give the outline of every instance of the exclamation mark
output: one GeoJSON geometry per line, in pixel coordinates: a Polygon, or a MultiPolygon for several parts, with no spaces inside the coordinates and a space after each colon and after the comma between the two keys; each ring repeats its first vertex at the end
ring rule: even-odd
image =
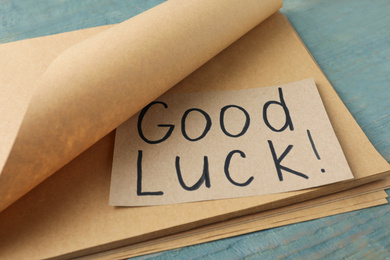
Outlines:
{"type": "MultiPolygon", "coordinates": [[[[312,138],[311,135],[310,131],[308,130],[307,129],[307,134],[313,150],[318,160],[322,160],[321,159],[318,153],[312,138]]],[[[321,171],[323,174],[325,171],[325,169],[322,168],[321,171]]]]}

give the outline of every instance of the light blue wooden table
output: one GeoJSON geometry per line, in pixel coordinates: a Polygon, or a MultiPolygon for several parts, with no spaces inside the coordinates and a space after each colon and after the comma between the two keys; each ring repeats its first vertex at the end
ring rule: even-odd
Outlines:
{"type": "MultiPolygon", "coordinates": [[[[386,0],[320,0],[285,0],[282,11],[289,19],[326,75],[361,127],[379,152],[390,162],[390,1],[386,0]]],[[[234,259],[238,258],[255,259],[316,259],[320,258],[335,259],[390,259],[390,204],[353,212],[240,236],[208,243],[141,257],[139,259],[157,258],[162,259],[178,258],[183,259],[234,259]]],[[[120,22],[164,1],[161,0],[86,0],[82,1],[70,0],[33,1],[29,0],[0,0],[0,43],[47,35],[79,29],[120,22]]]]}

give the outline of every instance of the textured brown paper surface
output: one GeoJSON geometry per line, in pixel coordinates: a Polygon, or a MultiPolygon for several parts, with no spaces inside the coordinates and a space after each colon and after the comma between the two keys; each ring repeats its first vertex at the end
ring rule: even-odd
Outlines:
{"type": "Polygon", "coordinates": [[[352,211],[388,203],[387,199],[387,194],[383,189],[389,187],[390,183],[390,178],[367,184],[345,191],[302,202],[272,210],[265,211],[197,228],[191,230],[129,246],[115,249],[81,258],[84,259],[120,259],[153,253],[216,240],[248,233],[319,218],[352,211]]]}
{"type": "Polygon", "coordinates": [[[187,76],[281,7],[281,0],[268,0],[264,1],[250,0],[243,1],[229,0],[225,1],[211,0],[171,0],[89,38],[82,35],[85,40],[73,45],[59,43],[54,48],[53,43],[48,43],[44,50],[49,54],[38,56],[32,63],[30,58],[39,53],[21,52],[13,54],[19,59],[17,63],[6,62],[9,50],[7,44],[0,55],[3,67],[0,82],[6,96],[0,101],[7,101],[0,105],[2,113],[0,163],[0,210],[2,210],[129,118],[147,104],[187,76]],[[19,62],[21,60],[30,60],[28,65],[19,62]],[[26,65],[29,71],[22,69],[26,65]]]}
{"type": "Polygon", "coordinates": [[[315,84],[312,79],[287,84],[262,88],[198,93],[185,93],[167,94],[158,98],[133,117],[116,129],[116,136],[110,194],[110,204],[117,206],[133,206],[156,205],[269,194],[298,190],[324,185],[353,178],[340,146],[332,128],[315,84]]]}
{"type": "MultiPolygon", "coordinates": [[[[58,171],[35,189],[0,213],[0,257],[6,259],[18,259],[45,258],[57,256],[78,256],[136,243],[235,217],[301,201],[354,186],[383,177],[390,172],[389,165],[372,146],[337,95],[308,52],[285,17],[278,12],[255,28],[177,85],[169,92],[197,92],[221,89],[241,89],[262,82],[257,87],[278,85],[313,77],[315,81],[334,129],[354,176],[355,180],[302,191],[243,198],[160,206],[121,208],[108,206],[108,201],[114,137],[114,132],[108,135],[58,171]]],[[[6,69],[6,61],[21,68],[9,76],[8,87],[18,86],[18,72],[28,73],[34,81],[40,76],[38,69],[46,66],[63,50],[105,28],[95,28],[75,32],[8,44],[0,46],[1,55],[5,58],[1,63],[6,69]]]]}
{"type": "MultiPolygon", "coordinates": [[[[258,231],[259,227],[264,227],[264,221],[259,220],[252,226],[248,225],[246,221],[240,225],[234,226],[236,232],[232,232],[225,230],[222,228],[210,233],[204,233],[191,235],[192,232],[185,232],[176,236],[175,235],[153,240],[127,247],[104,252],[83,257],[79,259],[97,259],[101,260],[106,259],[121,259],[159,252],[202,243],[208,242],[258,231]]],[[[362,209],[382,205],[388,203],[387,199],[381,196],[387,192],[383,191],[367,195],[345,199],[343,202],[349,206],[341,204],[335,205],[340,208],[333,210],[333,204],[330,208],[326,205],[318,206],[322,211],[317,213],[317,207],[299,218],[283,219],[286,221],[281,221],[272,225],[267,226],[267,228],[271,228],[310,220],[334,215],[362,209]]],[[[219,222],[222,224],[233,224],[229,221],[225,222],[219,222]]],[[[193,232],[199,231],[201,232],[204,230],[197,230],[193,232]]],[[[215,227],[211,224],[211,228],[215,227]]]]}

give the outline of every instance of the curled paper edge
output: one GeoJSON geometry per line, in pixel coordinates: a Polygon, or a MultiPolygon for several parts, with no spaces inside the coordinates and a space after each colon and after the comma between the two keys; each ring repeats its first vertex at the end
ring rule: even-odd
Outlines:
{"type": "Polygon", "coordinates": [[[264,1],[250,0],[243,1],[231,0],[220,1],[216,0],[170,0],[122,23],[114,26],[66,50],[52,62],[36,85],[34,93],[0,176],[0,212],[7,207],[140,110],[144,106],[165,92],[279,9],[282,5],[281,0],[268,0],[264,1]]]}

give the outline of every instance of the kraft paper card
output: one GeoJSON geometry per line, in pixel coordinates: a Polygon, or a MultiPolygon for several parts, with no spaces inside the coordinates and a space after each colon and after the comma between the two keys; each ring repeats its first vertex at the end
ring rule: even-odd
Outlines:
{"type": "MultiPolygon", "coordinates": [[[[204,14],[204,21],[211,21],[210,27],[220,21],[228,26],[225,33],[230,33],[230,28],[240,27],[238,20],[231,22],[232,17],[252,20],[254,28],[246,34],[223,51],[207,52],[207,57],[220,53],[198,69],[193,64],[186,69],[174,64],[179,71],[173,80],[169,80],[164,61],[155,83],[174,84],[181,81],[167,93],[182,93],[242,89],[248,86],[264,87],[285,84],[309,78],[314,79],[336,135],[355,178],[344,182],[292,192],[241,198],[145,207],[111,207],[108,203],[114,141],[114,132],[108,133],[102,140],[100,135],[114,128],[106,127],[105,123],[117,127],[164,92],[165,87],[150,90],[152,73],[146,73],[148,66],[154,62],[149,59],[138,79],[146,84],[134,90],[136,107],[129,107],[126,99],[131,86],[118,86],[119,92],[115,94],[121,108],[115,109],[116,102],[112,102],[116,81],[103,80],[96,93],[89,96],[96,82],[92,80],[91,88],[59,87],[64,90],[78,89],[83,93],[74,94],[75,102],[66,104],[72,95],[52,111],[54,116],[58,112],[71,114],[73,110],[90,112],[88,102],[96,101],[96,107],[104,103],[103,110],[110,106],[109,112],[101,111],[82,121],[69,122],[70,132],[64,132],[64,136],[55,141],[51,150],[34,155],[34,149],[29,155],[27,162],[33,162],[37,159],[38,164],[30,165],[23,171],[13,171],[11,166],[5,166],[0,176],[1,198],[3,207],[9,206],[0,213],[0,257],[7,259],[18,258],[67,258],[85,255],[141,242],[224,220],[290,204],[346,189],[382,178],[390,173],[390,166],[376,151],[337,95],[285,17],[277,12],[256,27],[258,15],[259,8],[237,6],[233,4],[260,4],[264,1],[223,1],[223,11],[228,13],[213,20],[207,11],[219,13],[219,1],[167,1],[173,3],[205,3],[213,6],[195,8],[197,15],[196,20],[204,14]],[[53,152],[53,160],[46,165],[46,157],[53,152]],[[36,188],[32,188],[55,171],[53,175],[36,188]],[[11,202],[29,190],[33,189],[15,203],[11,202]],[[183,80],[179,79],[191,70],[196,70],[183,80]],[[88,127],[87,120],[98,121],[88,127]],[[106,95],[109,101],[103,102],[100,98],[106,95]],[[94,141],[100,140],[83,152],[94,141]],[[119,114],[120,120],[112,119],[119,114]],[[245,9],[248,13],[236,12],[245,9]],[[19,181],[24,185],[19,190],[19,181]],[[66,163],[78,154],[70,163],[66,163]],[[43,160],[34,156],[43,156],[43,160]],[[4,169],[11,169],[7,174],[4,169]]],[[[101,40],[99,33],[110,30],[107,34],[124,32],[108,26],[0,45],[1,67],[1,87],[7,90],[9,102],[2,103],[1,112],[17,111],[7,122],[21,122],[31,96],[35,92],[33,100],[39,100],[33,106],[38,106],[40,98],[49,97],[39,93],[42,85],[32,83],[41,81],[44,73],[55,59],[86,39],[90,44],[94,39],[101,40]]],[[[38,136],[32,143],[46,142],[45,137],[41,137],[33,130],[32,135],[13,142],[19,153],[10,152],[9,159],[5,164],[16,165],[19,157],[15,154],[23,154],[23,140],[38,136]]],[[[179,21],[176,31],[184,37],[192,38],[193,32],[186,34],[185,26],[179,21]]],[[[157,20],[155,26],[149,26],[154,34],[161,21],[154,11],[150,11],[151,17],[157,20]]],[[[104,50],[102,59],[111,67],[113,63],[109,62],[110,50],[104,50]]],[[[51,129],[58,125],[53,121],[37,120],[51,129]]],[[[63,74],[50,75],[45,76],[46,84],[63,74]]],[[[63,73],[64,81],[70,80],[69,71],[63,73]]],[[[210,26],[200,25],[195,27],[202,31],[210,26]]],[[[125,77],[117,80],[119,85],[127,82],[125,77]]],[[[180,12],[173,7],[175,20],[180,12]]],[[[187,17],[192,12],[188,10],[182,14],[187,17]]],[[[87,71],[85,82],[93,71],[87,71]]],[[[35,109],[25,115],[35,115],[35,109]]],[[[67,66],[55,65],[59,68],[70,68],[67,66]]],[[[63,126],[70,117],[57,126],[63,126]]],[[[109,43],[98,48],[110,47],[109,43]]],[[[163,24],[160,32],[166,32],[163,24]]],[[[183,44],[175,38],[175,43],[183,44]]],[[[27,129],[18,133],[28,133],[27,129]]],[[[62,80],[56,80],[67,86],[62,80]]],[[[62,130],[56,130],[54,136],[62,130]]]]}
{"type": "Polygon", "coordinates": [[[332,128],[314,81],[310,79],[283,85],[262,88],[198,93],[180,93],[161,96],[119,127],[116,131],[116,136],[110,194],[110,204],[118,206],[133,206],[156,205],[249,196],[278,193],[320,186],[353,178],[352,174],[332,128]]]}

